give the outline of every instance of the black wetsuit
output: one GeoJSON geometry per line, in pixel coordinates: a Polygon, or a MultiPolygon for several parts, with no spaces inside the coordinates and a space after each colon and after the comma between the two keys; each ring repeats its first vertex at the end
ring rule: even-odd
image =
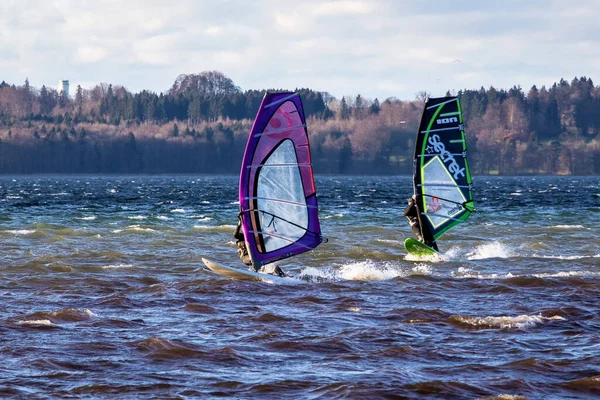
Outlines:
{"type": "MultiPolygon", "coordinates": [[[[257,273],[260,270],[253,266],[252,260],[247,250],[244,236],[241,225],[241,214],[238,220],[238,224],[235,231],[234,230],[233,236],[236,241],[236,245],[240,258],[245,265],[252,266],[257,273]]],[[[272,274],[282,277],[288,276],[281,269],[278,265],[274,264],[273,269],[272,274]]]]}
{"type": "Polygon", "coordinates": [[[252,265],[252,261],[249,255],[246,247],[244,235],[242,230],[241,221],[241,215],[238,220],[238,224],[235,231],[234,230],[233,236],[236,241],[236,245],[240,258],[244,264],[248,265],[248,266],[252,265]]]}
{"type": "Polygon", "coordinates": [[[415,200],[411,197],[408,201],[408,205],[404,211],[404,215],[408,220],[412,230],[415,235],[419,241],[432,248],[437,251],[438,251],[437,245],[432,235],[427,226],[421,224],[420,212],[415,200]]]}

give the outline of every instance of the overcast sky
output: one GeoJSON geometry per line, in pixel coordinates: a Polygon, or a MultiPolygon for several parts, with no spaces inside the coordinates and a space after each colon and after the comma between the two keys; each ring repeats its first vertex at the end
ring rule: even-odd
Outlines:
{"type": "Polygon", "coordinates": [[[364,97],[384,99],[393,96],[403,100],[412,100],[417,92],[424,90],[436,96],[451,90],[522,86],[526,93],[533,84],[550,86],[562,77],[570,81],[575,77],[585,76],[600,80],[600,1],[592,0],[300,0],[0,0],[0,79],[21,86],[27,77],[31,85],[39,88],[43,85],[56,88],[59,79],[70,79],[72,89],[78,84],[87,89],[102,82],[123,86],[134,93],[146,89],[160,93],[169,89],[179,74],[218,70],[232,79],[242,90],[275,88],[292,89],[303,87],[328,92],[337,97],[360,94],[364,97]]]}

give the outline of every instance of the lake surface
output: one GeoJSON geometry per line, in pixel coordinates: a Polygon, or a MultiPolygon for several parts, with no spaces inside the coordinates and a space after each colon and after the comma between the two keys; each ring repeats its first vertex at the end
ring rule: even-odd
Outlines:
{"type": "Polygon", "coordinates": [[[474,177],[477,213],[438,241],[442,256],[423,260],[407,256],[402,243],[412,233],[401,212],[412,192],[411,177],[317,177],[321,223],[328,241],[313,251],[280,263],[285,271],[298,277],[285,285],[232,281],[209,272],[202,266],[201,257],[241,268],[232,237],[237,217],[237,177],[229,176],[0,176],[0,246],[3,256],[0,268],[0,396],[22,398],[206,398],[226,396],[237,398],[412,398],[559,399],[600,397],[600,177],[474,177]]]}

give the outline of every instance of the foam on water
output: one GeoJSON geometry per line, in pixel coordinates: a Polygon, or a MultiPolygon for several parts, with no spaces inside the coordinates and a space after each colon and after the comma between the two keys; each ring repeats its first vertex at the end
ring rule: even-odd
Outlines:
{"type": "Polygon", "coordinates": [[[498,273],[483,274],[466,267],[459,267],[456,271],[452,271],[450,275],[456,278],[465,278],[488,279],[507,279],[525,277],[548,278],[575,277],[597,276],[600,275],[600,271],[565,271],[549,273],[519,274],[515,274],[508,272],[504,274],[498,273]]]}
{"type": "Polygon", "coordinates": [[[514,316],[490,316],[484,317],[462,316],[452,316],[451,319],[462,324],[483,328],[496,329],[502,329],[515,328],[520,329],[534,327],[553,320],[565,320],[562,316],[545,317],[540,314],[536,315],[521,315],[513,317],[514,316]]]}
{"type": "Polygon", "coordinates": [[[338,268],[331,267],[323,268],[318,268],[308,267],[302,270],[299,276],[307,278],[316,278],[317,280],[336,281],[342,280],[355,281],[373,281],[386,280],[413,275],[431,275],[431,267],[423,263],[417,264],[409,269],[405,269],[391,263],[378,263],[372,260],[357,262],[343,265],[338,268]]]}
{"type": "Polygon", "coordinates": [[[212,219],[214,218],[203,215],[192,215],[185,218],[195,219],[201,222],[206,221],[214,220],[212,219]]]}
{"type": "Polygon", "coordinates": [[[135,266],[131,264],[116,264],[114,265],[107,265],[100,267],[103,269],[119,269],[128,268],[132,268],[135,266]]]}
{"type": "Polygon", "coordinates": [[[532,274],[532,276],[537,277],[543,278],[556,277],[573,277],[592,276],[596,276],[600,275],[600,272],[596,271],[563,271],[565,272],[548,273],[532,274]]]}
{"type": "Polygon", "coordinates": [[[225,225],[212,226],[210,225],[195,225],[194,224],[193,229],[204,230],[221,231],[219,232],[231,231],[231,232],[236,229],[236,226],[232,225],[225,224],[225,225]]]}
{"type": "Polygon", "coordinates": [[[17,321],[17,324],[22,325],[43,325],[50,326],[54,325],[50,320],[46,319],[43,319],[39,320],[31,320],[17,321]]]}
{"type": "Polygon", "coordinates": [[[381,266],[370,260],[353,263],[342,266],[336,273],[337,278],[347,280],[384,280],[407,275],[403,271],[387,266],[381,266]]]}
{"type": "Polygon", "coordinates": [[[470,260],[478,260],[492,258],[506,258],[514,256],[513,251],[505,245],[499,242],[494,242],[490,243],[487,243],[476,247],[475,250],[467,254],[467,258],[470,260]]]}
{"type": "Polygon", "coordinates": [[[16,235],[28,235],[32,234],[36,232],[36,230],[7,230],[4,232],[9,233],[16,235]]]}
{"type": "Polygon", "coordinates": [[[583,226],[583,225],[578,224],[576,225],[557,225],[549,226],[546,228],[557,229],[563,229],[567,230],[576,229],[588,229],[583,226]]]}
{"type": "Polygon", "coordinates": [[[338,213],[338,214],[326,216],[321,218],[322,219],[324,220],[338,218],[343,218],[345,215],[342,213],[338,213]]]}
{"type": "Polygon", "coordinates": [[[169,212],[173,213],[185,213],[186,211],[185,209],[177,208],[178,209],[174,209],[169,212]]]}
{"type": "Polygon", "coordinates": [[[569,255],[571,256],[563,255],[540,255],[534,252],[533,257],[535,257],[544,259],[548,259],[569,260],[577,260],[587,258],[591,256],[579,255],[569,255]]]}
{"type": "Polygon", "coordinates": [[[389,244],[399,244],[403,243],[399,240],[389,239],[382,239],[378,238],[374,240],[377,242],[389,244]]]}
{"type": "Polygon", "coordinates": [[[508,279],[516,276],[509,272],[505,274],[491,273],[493,274],[482,274],[469,268],[463,267],[458,267],[457,271],[453,271],[449,274],[456,278],[466,278],[489,279],[508,279]]]}
{"type": "Polygon", "coordinates": [[[141,227],[138,225],[132,225],[122,229],[113,230],[112,233],[117,233],[130,232],[147,233],[152,232],[156,232],[156,230],[151,228],[145,228],[141,227]]]}

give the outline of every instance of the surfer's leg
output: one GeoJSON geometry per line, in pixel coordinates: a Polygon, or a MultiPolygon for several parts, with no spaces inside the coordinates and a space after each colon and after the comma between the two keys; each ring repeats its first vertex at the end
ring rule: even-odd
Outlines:
{"type": "Polygon", "coordinates": [[[277,265],[275,265],[274,272],[275,275],[282,277],[286,277],[288,275],[277,265]]]}
{"type": "Polygon", "coordinates": [[[423,242],[423,237],[418,223],[418,219],[413,217],[412,218],[407,216],[409,223],[414,234],[420,242],[423,242]]]}
{"type": "Polygon", "coordinates": [[[261,273],[273,275],[281,277],[286,277],[288,276],[278,265],[274,263],[270,263],[270,264],[263,265],[257,272],[261,272],[261,273]]]}
{"type": "Polygon", "coordinates": [[[236,241],[236,245],[238,252],[240,258],[244,264],[248,265],[252,265],[252,262],[247,250],[244,236],[243,232],[241,228],[241,218],[238,218],[238,224],[235,231],[234,230],[233,236],[236,241]]]}
{"type": "Polygon", "coordinates": [[[236,244],[239,256],[243,263],[247,265],[252,265],[252,262],[247,250],[244,240],[241,241],[237,241],[236,244]]]}

